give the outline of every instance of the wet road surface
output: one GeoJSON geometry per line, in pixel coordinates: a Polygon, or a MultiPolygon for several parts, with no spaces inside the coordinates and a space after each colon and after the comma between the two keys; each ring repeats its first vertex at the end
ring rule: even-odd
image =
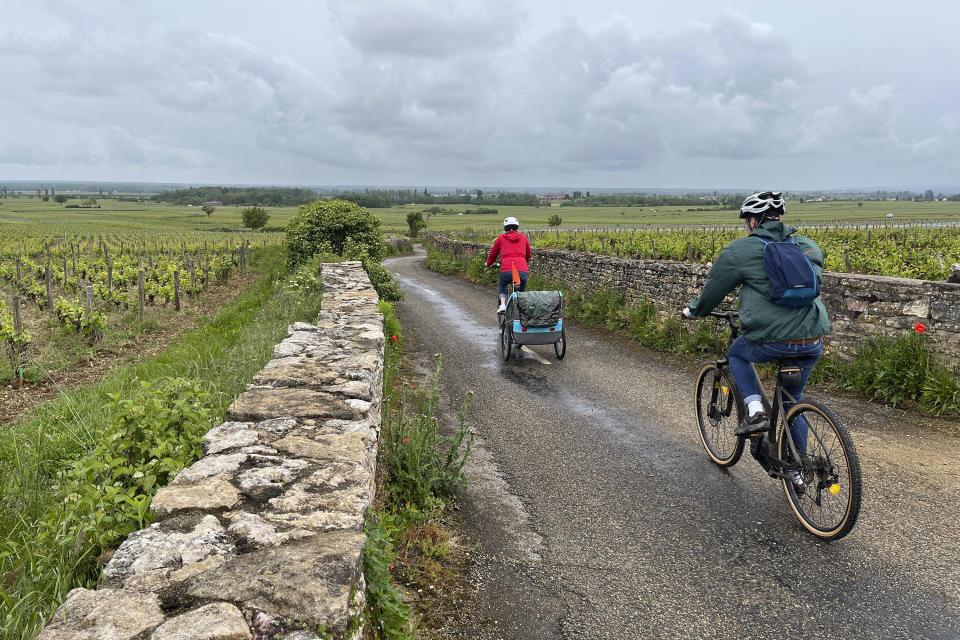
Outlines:
{"type": "Polygon", "coordinates": [[[960,638],[960,431],[956,424],[811,391],[811,396],[827,402],[847,421],[860,455],[866,491],[859,521],[852,534],[834,543],[822,542],[806,532],[791,512],[778,482],[766,477],[748,453],[729,472],[715,467],[707,458],[697,437],[692,398],[698,366],[644,349],[604,333],[567,324],[567,359],[558,362],[550,345],[533,348],[538,356],[501,361],[495,315],[495,291],[425,270],[422,254],[385,261],[407,295],[396,307],[404,329],[408,356],[428,364],[434,352],[442,353],[444,398],[459,400],[473,390],[470,420],[480,444],[468,467],[470,482],[463,510],[469,534],[480,547],[475,579],[480,585],[469,614],[450,624],[444,638],[563,638],[960,638]]]}

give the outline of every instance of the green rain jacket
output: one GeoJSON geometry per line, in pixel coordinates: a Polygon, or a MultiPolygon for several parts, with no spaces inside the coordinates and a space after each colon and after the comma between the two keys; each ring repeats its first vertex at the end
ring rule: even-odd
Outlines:
{"type": "MultiPolygon", "coordinates": [[[[742,336],[749,343],[762,343],[814,338],[826,335],[832,331],[828,316],[820,296],[809,306],[797,308],[781,307],[770,300],[770,287],[763,260],[764,243],[753,236],[758,236],[771,241],[781,241],[797,231],[778,221],[766,221],[748,236],[733,241],[724,248],[711,268],[700,296],[688,304],[690,313],[698,317],[708,315],[737,285],[742,285],[739,310],[742,336]]],[[[815,242],[801,235],[795,235],[796,242],[804,251],[813,264],[818,280],[822,279],[824,260],[823,252],[815,242]]]]}

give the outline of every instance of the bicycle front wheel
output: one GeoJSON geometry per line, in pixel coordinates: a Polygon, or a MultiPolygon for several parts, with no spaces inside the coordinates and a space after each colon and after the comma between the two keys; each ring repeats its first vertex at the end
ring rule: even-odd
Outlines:
{"type": "Polygon", "coordinates": [[[718,370],[716,364],[708,364],[699,374],[696,385],[695,400],[699,432],[702,443],[708,455],[714,463],[722,467],[730,467],[738,462],[744,450],[744,439],[733,434],[740,421],[742,412],[741,404],[738,400],[738,390],[728,370],[718,370]]]}
{"type": "Polygon", "coordinates": [[[798,483],[789,477],[781,478],[784,491],[793,511],[807,530],[824,539],[840,539],[851,531],[857,520],[861,504],[862,480],[859,459],[848,431],[835,413],[820,403],[803,401],[792,407],[786,416],[786,427],[781,429],[779,437],[779,454],[781,459],[787,461],[787,468],[800,474],[802,482],[798,483]],[[796,462],[788,442],[792,438],[800,459],[796,462]]]}

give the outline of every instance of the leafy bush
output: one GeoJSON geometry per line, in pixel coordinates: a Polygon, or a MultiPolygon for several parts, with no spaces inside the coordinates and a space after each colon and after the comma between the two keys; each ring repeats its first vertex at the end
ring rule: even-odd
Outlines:
{"type": "Polygon", "coordinates": [[[464,271],[465,267],[463,259],[451,253],[439,250],[429,250],[427,254],[426,263],[427,268],[446,275],[452,275],[464,271]]]}
{"type": "Polygon", "coordinates": [[[468,257],[468,262],[466,271],[469,279],[474,282],[482,284],[493,285],[498,285],[499,271],[496,267],[487,267],[485,258],[483,255],[471,253],[468,257]]]}
{"type": "Polygon", "coordinates": [[[301,206],[298,213],[288,224],[286,232],[287,264],[292,268],[304,262],[317,253],[326,250],[339,255],[345,255],[348,240],[364,247],[369,258],[378,263],[385,253],[383,238],[380,228],[380,220],[365,209],[352,202],[341,200],[317,201],[301,206]]]}
{"type": "Polygon", "coordinates": [[[45,516],[39,539],[48,543],[92,547],[96,552],[114,545],[130,533],[150,522],[149,504],[158,487],[166,485],[182,469],[201,457],[202,436],[212,425],[213,416],[208,402],[209,394],[201,391],[197,383],[177,377],[157,386],[142,382],[142,393],[132,397],[111,396],[111,401],[120,411],[102,435],[101,440],[89,454],[73,463],[65,473],[61,487],[62,502],[45,516]]]}

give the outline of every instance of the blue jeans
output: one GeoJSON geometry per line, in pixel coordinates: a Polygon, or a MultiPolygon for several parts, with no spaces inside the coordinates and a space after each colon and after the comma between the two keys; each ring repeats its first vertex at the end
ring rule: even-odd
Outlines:
{"type": "MultiPolygon", "coordinates": [[[[785,390],[798,402],[802,400],[803,391],[813,369],[822,354],[823,340],[807,344],[784,344],[779,342],[765,343],[747,343],[741,335],[730,346],[728,352],[729,366],[735,382],[741,393],[745,404],[761,398],[751,363],[760,363],[767,362],[783,357],[787,357],[795,361],[801,371],[801,380],[798,386],[784,386],[785,390]]],[[[790,429],[795,443],[801,452],[805,451],[807,442],[808,425],[801,419],[795,421],[790,429]]],[[[788,410],[796,403],[785,399],[784,410],[788,410]]]]}
{"type": "MultiPolygon", "coordinates": [[[[512,282],[512,271],[501,271],[499,277],[499,295],[506,297],[510,283],[512,282]]],[[[520,285],[516,286],[516,291],[525,291],[528,277],[528,272],[522,271],[518,271],[520,279],[520,285]]]]}

